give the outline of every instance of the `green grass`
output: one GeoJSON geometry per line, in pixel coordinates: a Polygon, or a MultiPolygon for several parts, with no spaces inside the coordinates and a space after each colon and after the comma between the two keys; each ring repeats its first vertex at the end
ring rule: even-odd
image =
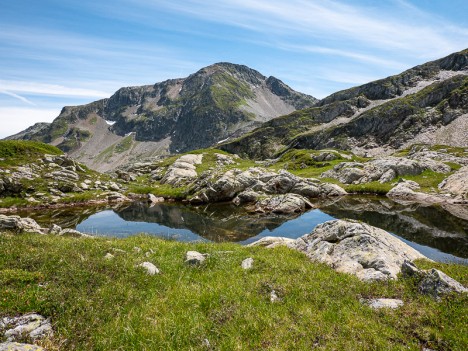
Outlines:
{"type": "Polygon", "coordinates": [[[186,199],[189,191],[188,187],[174,187],[170,185],[166,184],[159,184],[155,182],[153,183],[134,183],[129,185],[128,192],[132,193],[141,194],[152,194],[166,198],[181,200],[186,199]]]}
{"type": "Polygon", "coordinates": [[[394,187],[389,183],[380,183],[377,181],[366,183],[360,184],[356,184],[342,185],[345,190],[349,193],[356,194],[375,194],[384,195],[394,187]]]}
{"type": "Polygon", "coordinates": [[[28,204],[28,201],[25,199],[18,197],[2,197],[4,198],[0,198],[0,208],[20,207],[24,206],[28,204]]]}
{"type": "Polygon", "coordinates": [[[122,153],[126,151],[130,150],[133,144],[133,139],[132,135],[129,135],[115,145],[115,149],[114,149],[116,153],[122,153]]]}
{"type": "MultiPolygon", "coordinates": [[[[452,296],[437,302],[431,298],[419,295],[412,280],[381,283],[363,283],[353,276],[337,273],[325,265],[311,263],[304,255],[285,248],[268,249],[243,247],[235,244],[192,244],[161,240],[146,236],[137,236],[124,239],[79,239],[40,235],[0,235],[0,317],[35,311],[51,318],[55,333],[52,339],[42,342],[51,350],[379,350],[421,350],[422,346],[437,350],[466,350],[468,346],[468,296],[452,296]],[[402,298],[406,304],[401,309],[374,311],[360,304],[359,299],[372,297],[402,298]],[[210,255],[202,267],[190,267],[183,263],[186,250],[196,250],[210,255]],[[144,261],[154,262],[161,271],[161,275],[149,276],[135,266],[144,261]],[[239,263],[247,257],[254,257],[254,269],[247,271],[242,270],[239,263]],[[282,300],[272,304],[268,298],[273,288],[282,300]],[[113,260],[103,259],[107,251],[116,255],[113,260]],[[133,250],[135,246],[142,248],[141,254],[133,250]]],[[[422,266],[440,268],[464,284],[468,284],[468,267],[421,262],[422,266]]]]}
{"type": "Polygon", "coordinates": [[[19,165],[41,157],[46,154],[57,155],[63,154],[63,152],[54,146],[38,142],[33,141],[11,140],[0,140],[0,166],[6,166],[19,165]]]}

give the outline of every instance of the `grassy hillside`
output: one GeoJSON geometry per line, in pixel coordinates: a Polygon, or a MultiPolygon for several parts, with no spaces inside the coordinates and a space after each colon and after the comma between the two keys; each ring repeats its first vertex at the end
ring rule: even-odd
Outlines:
{"type": "MultiPolygon", "coordinates": [[[[303,254],[284,248],[271,249],[242,247],[235,244],[191,244],[162,240],[146,236],[138,236],[125,239],[78,239],[38,235],[11,235],[3,232],[0,237],[0,317],[35,311],[52,318],[55,336],[42,344],[49,350],[327,350],[419,350],[424,346],[434,350],[466,350],[468,346],[468,299],[466,295],[445,298],[439,302],[418,294],[412,280],[383,283],[363,283],[353,276],[337,273],[325,265],[310,263],[303,254]],[[358,299],[372,297],[402,298],[406,304],[398,310],[372,310],[360,303],[358,299]],[[190,267],[183,262],[186,250],[196,250],[210,255],[201,267],[190,267]],[[160,275],[149,276],[135,265],[145,261],[153,262],[161,271],[160,275]],[[245,272],[239,265],[247,257],[254,257],[254,269],[245,272]],[[270,294],[273,289],[281,301],[270,302],[270,294]],[[106,252],[115,255],[114,259],[105,259],[106,252]]],[[[464,284],[468,284],[468,267],[419,262],[422,268],[438,267],[464,284]]]]}

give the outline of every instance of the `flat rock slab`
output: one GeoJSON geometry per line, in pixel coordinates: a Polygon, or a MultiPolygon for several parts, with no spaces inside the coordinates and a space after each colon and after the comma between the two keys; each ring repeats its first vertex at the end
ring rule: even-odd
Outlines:
{"type": "Polygon", "coordinates": [[[268,248],[273,248],[277,246],[283,246],[294,247],[295,239],[288,238],[284,237],[277,237],[267,236],[258,240],[247,245],[249,247],[258,246],[262,246],[268,248]]]}
{"type": "Polygon", "coordinates": [[[311,260],[326,263],[338,271],[353,274],[364,281],[396,279],[404,260],[412,261],[416,259],[426,257],[397,238],[383,230],[372,226],[354,221],[334,220],[318,225],[311,234],[305,235],[294,242],[294,248],[306,254],[311,260]]]}
{"type": "Polygon", "coordinates": [[[402,300],[397,299],[379,298],[377,299],[365,299],[361,300],[362,303],[372,308],[373,309],[381,309],[383,308],[396,309],[400,307],[404,304],[402,300]]]}
{"type": "Polygon", "coordinates": [[[36,345],[19,343],[13,342],[6,342],[0,344],[0,351],[45,351],[45,349],[41,347],[36,345]]]}
{"type": "Polygon", "coordinates": [[[241,264],[241,267],[246,270],[254,268],[253,267],[253,262],[254,262],[253,258],[249,258],[251,257],[244,259],[241,264]]]}

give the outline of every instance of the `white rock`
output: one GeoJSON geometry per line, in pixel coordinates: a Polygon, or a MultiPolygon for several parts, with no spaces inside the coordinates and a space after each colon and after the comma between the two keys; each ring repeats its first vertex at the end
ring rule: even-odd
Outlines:
{"type": "Polygon", "coordinates": [[[144,262],[138,265],[138,267],[144,268],[147,272],[147,274],[152,275],[159,274],[160,272],[159,270],[153,263],[149,262],[144,262]]]}
{"type": "Polygon", "coordinates": [[[249,258],[251,257],[248,258],[243,260],[241,264],[241,267],[246,270],[254,268],[253,267],[253,262],[254,262],[253,258],[249,258]]]}
{"type": "Polygon", "coordinates": [[[202,264],[205,260],[206,259],[205,255],[202,254],[196,251],[188,251],[186,254],[186,258],[185,262],[189,264],[195,265],[202,264]]]}
{"type": "Polygon", "coordinates": [[[425,258],[425,256],[390,234],[383,230],[372,226],[354,221],[334,220],[318,225],[311,234],[307,234],[296,240],[294,247],[298,250],[305,253],[311,260],[322,262],[329,265],[339,272],[354,274],[363,281],[376,280],[396,279],[404,260],[412,261],[419,258],[425,258]]]}
{"type": "Polygon", "coordinates": [[[34,340],[45,337],[52,334],[52,327],[49,319],[35,313],[30,313],[22,316],[10,318],[6,317],[1,320],[0,327],[4,330],[4,335],[7,339],[7,341],[15,341],[23,338],[28,337],[34,340]]]}
{"type": "Polygon", "coordinates": [[[110,253],[105,253],[107,254],[103,257],[107,260],[111,260],[114,259],[115,256],[114,255],[110,253]]]}

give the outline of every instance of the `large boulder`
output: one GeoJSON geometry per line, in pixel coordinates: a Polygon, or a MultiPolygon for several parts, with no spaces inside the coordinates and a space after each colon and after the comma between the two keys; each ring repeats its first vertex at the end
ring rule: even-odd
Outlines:
{"type": "Polygon", "coordinates": [[[419,258],[425,258],[425,256],[385,231],[375,227],[354,221],[334,220],[318,225],[313,232],[296,240],[294,247],[308,256],[312,260],[326,263],[338,271],[353,274],[363,281],[396,279],[404,260],[412,261],[419,258]]]}
{"type": "Polygon", "coordinates": [[[447,178],[440,184],[439,183],[439,188],[444,192],[464,198],[468,198],[468,166],[465,166],[447,178]]]}
{"type": "Polygon", "coordinates": [[[180,185],[192,180],[196,179],[198,175],[196,169],[196,165],[201,164],[203,158],[203,154],[197,155],[192,154],[188,154],[180,157],[169,167],[166,173],[162,178],[161,181],[162,184],[169,184],[173,186],[180,185]]]}
{"type": "Polygon", "coordinates": [[[23,218],[19,216],[13,215],[12,216],[0,215],[0,230],[10,230],[16,232],[25,232],[44,233],[44,229],[40,227],[40,225],[34,220],[30,218],[23,218]]]}
{"type": "Polygon", "coordinates": [[[304,212],[306,209],[314,207],[306,198],[300,195],[294,194],[288,193],[290,194],[278,195],[274,196],[263,199],[258,201],[255,205],[255,212],[266,213],[288,214],[299,213],[304,212]]]}

